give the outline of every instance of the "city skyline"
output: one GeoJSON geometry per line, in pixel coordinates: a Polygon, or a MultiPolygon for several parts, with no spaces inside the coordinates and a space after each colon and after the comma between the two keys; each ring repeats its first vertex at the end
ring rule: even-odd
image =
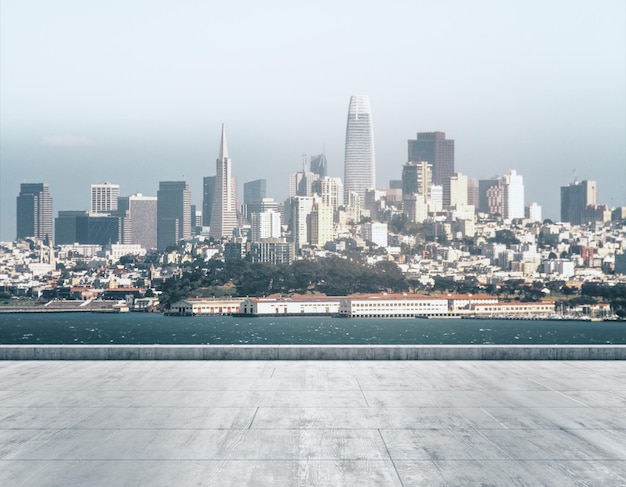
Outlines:
{"type": "Polygon", "coordinates": [[[455,141],[455,170],[475,179],[490,178],[515,168],[524,178],[527,201],[539,201],[547,218],[559,219],[559,188],[577,179],[598,181],[598,201],[614,207],[626,205],[626,117],[625,82],[626,8],[621,1],[607,0],[601,9],[585,1],[512,4],[482,1],[469,6],[457,0],[435,5],[398,1],[390,5],[357,3],[303,5],[275,2],[262,6],[246,2],[208,6],[194,4],[174,11],[164,2],[125,2],[124,11],[109,4],[94,8],[72,0],[62,0],[33,9],[23,2],[3,2],[0,35],[0,240],[11,240],[15,234],[15,199],[20,183],[47,182],[54,199],[54,212],[88,207],[89,185],[108,180],[120,184],[120,194],[155,195],[160,180],[189,180],[193,203],[200,208],[203,181],[218,149],[214,135],[223,121],[227,123],[239,184],[261,178],[268,179],[267,194],[281,201],[287,194],[287,176],[300,168],[301,154],[326,154],[329,176],[342,178],[345,134],[345,103],[352,93],[368,93],[374,106],[378,187],[399,178],[406,159],[406,143],[418,132],[442,131],[455,141]]]}

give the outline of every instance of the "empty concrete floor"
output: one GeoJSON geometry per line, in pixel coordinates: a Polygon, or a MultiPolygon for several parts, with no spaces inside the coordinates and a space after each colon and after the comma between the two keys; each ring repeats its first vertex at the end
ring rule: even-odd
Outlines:
{"type": "Polygon", "coordinates": [[[403,362],[251,361],[222,362],[0,361],[0,486],[34,486],[386,486],[473,485],[626,486],[626,362],[493,362],[489,361],[403,362]]]}

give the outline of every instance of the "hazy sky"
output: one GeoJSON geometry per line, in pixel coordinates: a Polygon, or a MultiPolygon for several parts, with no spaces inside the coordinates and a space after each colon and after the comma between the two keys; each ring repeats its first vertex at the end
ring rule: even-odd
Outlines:
{"type": "Polygon", "coordinates": [[[598,180],[599,200],[612,206],[626,205],[626,4],[623,0],[423,1],[200,1],[116,0],[93,2],[81,0],[0,0],[0,240],[15,239],[15,200],[21,182],[49,182],[55,210],[88,209],[90,184],[106,181],[120,184],[123,196],[138,192],[155,196],[160,180],[188,180],[194,203],[201,205],[202,176],[214,175],[221,123],[226,125],[233,172],[240,182],[268,178],[268,194],[279,200],[288,195],[288,175],[301,169],[302,154],[327,153],[330,175],[343,177],[344,138],[349,97],[354,94],[369,94],[373,113],[378,187],[387,186],[389,179],[399,179],[407,154],[407,140],[420,131],[443,131],[456,142],[456,171],[486,179],[515,169],[524,176],[527,202],[538,201],[544,208],[544,217],[559,218],[560,187],[577,178],[598,180]]]}

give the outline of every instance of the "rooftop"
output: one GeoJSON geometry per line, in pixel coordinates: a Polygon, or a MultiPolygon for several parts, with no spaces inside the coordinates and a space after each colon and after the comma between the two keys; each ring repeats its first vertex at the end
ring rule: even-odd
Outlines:
{"type": "Polygon", "coordinates": [[[319,486],[505,485],[625,485],[626,476],[626,361],[382,361],[0,361],[0,485],[137,486],[237,485],[272,486],[314,485],[319,486]]]}

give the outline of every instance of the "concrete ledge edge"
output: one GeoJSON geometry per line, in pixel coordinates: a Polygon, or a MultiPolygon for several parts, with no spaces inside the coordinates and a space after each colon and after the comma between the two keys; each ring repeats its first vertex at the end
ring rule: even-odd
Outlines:
{"type": "Polygon", "coordinates": [[[626,345],[0,345],[0,360],[626,360],[626,345]]]}

